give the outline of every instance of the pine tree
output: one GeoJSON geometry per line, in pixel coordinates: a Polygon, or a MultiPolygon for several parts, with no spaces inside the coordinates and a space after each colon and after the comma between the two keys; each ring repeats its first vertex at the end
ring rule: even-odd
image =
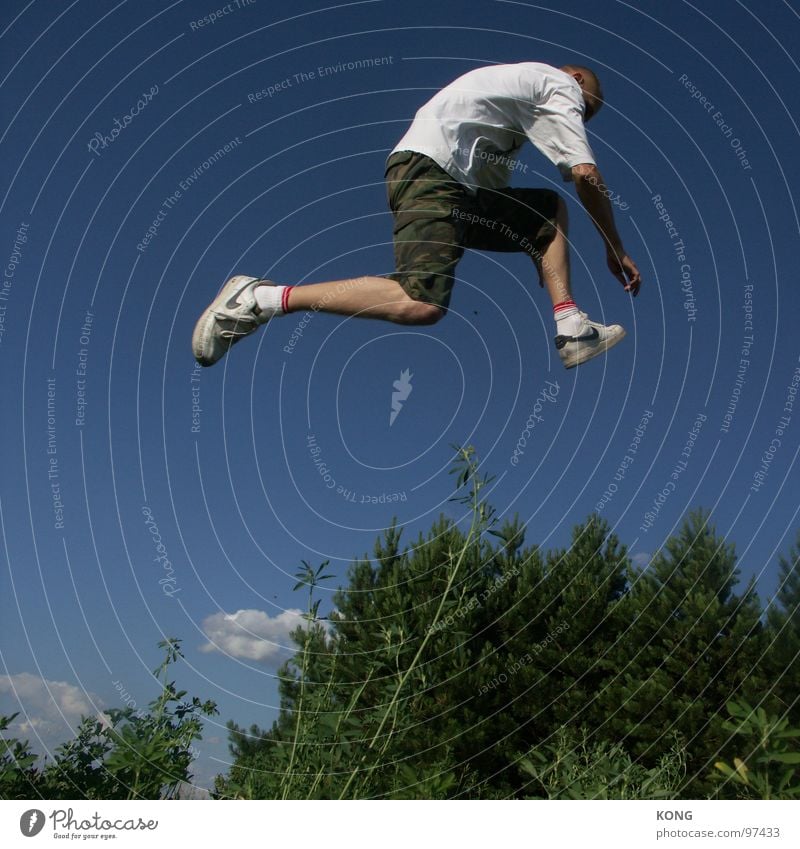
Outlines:
{"type": "Polygon", "coordinates": [[[560,727],[599,723],[600,718],[594,702],[595,693],[608,673],[602,660],[624,624],[615,609],[625,589],[628,565],[624,549],[602,520],[591,516],[585,523],[574,528],[572,543],[568,549],[552,552],[542,559],[537,549],[526,549],[512,566],[511,579],[487,601],[484,617],[487,621],[481,666],[483,680],[472,710],[486,729],[484,748],[475,759],[483,779],[516,794],[522,787],[513,767],[514,751],[524,751],[551,739],[560,727]]]}
{"type": "Polygon", "coordinates": [[[787,556],[779,559],[778,589],[772,603],[768,608],[767,618],[770,644],[765,660],[769,681],[768,688],[775,700],[771,707],[779,716],[787,716],[794,725],[800,724],[800,531],[787,556]]]}
{"type": "Polygon", "coordinates": [[[623,606],[631,625],[619,641],[618,674],[611,678],[600,697],[607,709],[607,731],[647,765],[653,765],[675,735],[688,747],[686,794],[701,795],[710,789],[706,779],[709,766],[727,737],[719,728],[727,701],[735,696],[749,698],[764,687],[759,663],[765,643],[758,600],[752,580],[739,595],[733,591],[740,578],[733,546],[717,536],[706,515],[698,511],[689,515],[677,535],[670,538],[634,582],[623,606]]]}

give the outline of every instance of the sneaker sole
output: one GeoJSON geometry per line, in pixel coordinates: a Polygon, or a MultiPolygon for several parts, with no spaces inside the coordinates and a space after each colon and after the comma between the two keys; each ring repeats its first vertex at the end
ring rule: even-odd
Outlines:
{"type": "Polygon", "coordinates": [[[230,345],[218,356],[214,357],[206,356],[206,352],[209,348],[209,344],[214,338],[214,326],[216,322],[215,312],[223,307],[232,294],[242,286],[244,281],[256,279],[243,275],[239,275],[231,278],[226,282],[216,297],[202,313],[195,326],[192,337],[192,350],[195,358],[200,365],[206,367],[213,365],[229,350],[230,345]]]}
{"type": "Polygon", "coordinates": [[[568,362],[565,358],[561,359],[566,369],[571,369],[593,358],[604,354],[621,341],[627,335],[623,327],[621,331],[614,336],[608,339],[604,343],[592,348],[585,346],[572,356],[568,362]]]}

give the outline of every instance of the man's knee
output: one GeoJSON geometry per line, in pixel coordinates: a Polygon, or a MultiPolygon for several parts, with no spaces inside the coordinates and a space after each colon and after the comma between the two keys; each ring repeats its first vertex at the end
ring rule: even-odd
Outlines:
{"type": "Polygon", "coordinates": [[[391,277],[397,282],[398,298],[393,304],[391,319],[397,323],[411,325],[432,325],[439,321],[446,314],[446,309],[422,298],[423,293],[435,299],[449,300],[449,288],[452,284],[447,277],[437,273],[423,269],[402,273],[401,282],[398,278],[400,274],[391,277]]]}
{"type": "Polygon", "coordinates": [[[431,325],[436,323],[444,316],[445,312],[442,308],[435,305],[421,301],[409,300],[403,304],[398,319],[400,323],[412,325],[431,325]]]}
{"type": "Polygon", "coordinates": [[[568,209],[565,201],[562,195],[558,193],[555,193],[557,198],[556,213],[556,222],[559,228],[566,233],[566,229],[568,224],[568,209]]]}

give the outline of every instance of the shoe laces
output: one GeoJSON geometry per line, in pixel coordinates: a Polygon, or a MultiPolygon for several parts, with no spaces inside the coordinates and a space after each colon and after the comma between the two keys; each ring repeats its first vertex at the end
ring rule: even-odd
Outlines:
{"type": "Polygon", "coordinates": [[[230,339],[235,341],[248,335],[249,335],[249,331],[243,331],[239,332],[230,330],[222,330],[219,334],[221,338],[226,339],[230,339]]]}
{"type": "Polygon", "coordinates": [[[217,319],[219,326],[220,324],[219,336],[224,339],[229,339],[236,340],[252,333],[258,323],[254,319],[246,318],[242,318],[235,321],[228,319],[217,319]],[[231,326],[224,326],[223,321],[231,326]]]}

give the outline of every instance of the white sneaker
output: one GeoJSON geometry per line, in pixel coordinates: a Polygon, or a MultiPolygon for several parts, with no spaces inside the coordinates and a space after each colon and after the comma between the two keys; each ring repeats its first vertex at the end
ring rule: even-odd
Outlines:
{"type": "Polygon", "coordinates": [[[270,281],[245,276],[234,276],[227,281],[217,296],[201,315],[194,329],[192,340],[193,355],[201,366],[211,366],[224,356],[231,346],[256,330],[272,317],[271,313],[259,309],[255,297],[254,290],[257,285],[276,285],[270,281]]]}
{"type": "Polygon", "coordinates": [[[580,312],[583,322],[574,336],[559,335],[555,337],[555,344],[565,368],[570,369],[606,352],[625,337],[626,331],[619,325],[606,326],[589,320],[586,313],[580,312]]]}

